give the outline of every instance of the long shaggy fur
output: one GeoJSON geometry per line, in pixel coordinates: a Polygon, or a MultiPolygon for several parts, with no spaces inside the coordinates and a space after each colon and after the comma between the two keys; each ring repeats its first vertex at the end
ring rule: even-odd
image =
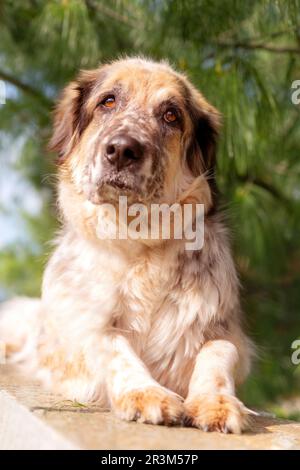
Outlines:
{"type": "Polygon", "coordinates": [[[3,305],[0,314],[0,340],[6,344],[7,360],[19,363],[55,392],[82,402],[96,400],[112,408],[122,419],[169,424],[181,422],[184,416],[189,424],[209,431],[240,432],[246,424],[249,411],[235,398],[235,386],[244,380],[249,371],[252,345],[241,329],[238,281],[229,246],[227,231],[217,210],[217,195],[214,179],[216,144],[220,121],[219,114],[191,84],[186,77],[174,71],[169,65],[138,58],[120,60],[91,71],[84,72],[64,90],[55,112],[54,131],[50,146],[58,155],[58,199],[63,225],[54,250],[44,273],[41,299],[17,299],[3,305]],[[184,240],[101,240],[96,236],[99,224],[105,232],[107,214],[103,207],[105,202],[115,203],[120,192],[126,194],[131,202],[201,203],[205,205],[205,238],[201,251],[186,251],[184,240]],[[144,159],[134,168],[118,172],[110,166],[105,157],[105,149],[111,137],[119,133],[130,135],[144,147],[144,159]],[[175,125],[169,126],[161,118],[168,106],[175,106],[180,116],[175,125]],[[114,110],[106,110],[101,103],[106,94],[114,94],[116,105],[114,110]]]}

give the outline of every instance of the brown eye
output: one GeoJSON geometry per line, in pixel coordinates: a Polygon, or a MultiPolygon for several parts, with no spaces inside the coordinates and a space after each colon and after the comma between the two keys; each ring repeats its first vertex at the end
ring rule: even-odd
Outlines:
{"type": "Polygon", "coordinates": [[[171,109],[166,111],[163,117],[166,122],[171,123],[177,121],[178,118],[176,113],[172,110],[171,109]]]}
{"type": "Polygon", "coordinates": [[[102,101],[100,104],[103,106],[107,107],[108,108],[114,108],[116,103],[115,102],[115,97],[113,95],[109,95],[111,96],[108,96],[103,100],[102,101]]]}

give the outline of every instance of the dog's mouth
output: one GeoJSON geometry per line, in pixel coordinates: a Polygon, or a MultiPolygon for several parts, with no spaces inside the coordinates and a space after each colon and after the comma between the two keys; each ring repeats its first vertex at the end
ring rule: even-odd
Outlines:
{"type": "Polygon", "coordinates": [[[131,185],[125,182],[118,179],[107,182],[106,185],[107,185],[120,190],[122,191],[123,190],[127,192],[128,191],[134,191],[134,187],[131,185]]]}
{"type": "Polygon", "coordinates": [[[137,181],[135,176],[130,174],[125,175],[116,173],[102,175],[101,179],[91,192],[89,194],[89,200],[95,204],[100,204],[108,202],[114,203],[118,200],[120,196],[127,196],[131,200],[140,200],[142,196],[142,192],[137,181]]]}
{"type": "Polygon", "coordinates": [[[103,177],[101,180],[100,189],[99,187],[100,192],[104,190],[105,190],[106,187],[110,187],[120,191],[119,192],[125,191],[126,193],[131,191],[136,193],[138,189],[136,185],[133,180],[133,177],[130,175],[125,176],[117,174],[111,174],[113,175],[108,175],[103,177]]]}

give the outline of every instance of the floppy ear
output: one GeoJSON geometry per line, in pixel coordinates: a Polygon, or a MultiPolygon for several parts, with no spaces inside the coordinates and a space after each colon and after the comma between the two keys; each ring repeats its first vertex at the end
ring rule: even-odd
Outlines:
{"type": "Polygon", "coordinates": [[[95,85],[97,79],[98,71],[82,71],[77,80],[72,82],[64,89],[56,107],[54,114],[53,134],[48,146],[48,151],[53,151],[58,153],[57,163],[63,163],[78,141],[80,136],[90,121],[91,116],[85,105],[95,85]]]}
{"type": "Polygon", "coordinates": [[[217,142],[219,133],[221,117],[216,108],[209,104],[201,94],[197,90],[193,88],[190,93],[188,106],[193,124],[193,134],[191,144],[187,154],[187,162],[190,169],[196,177],[204,172],[207,172],[209,179],[214,178],[214,173],[216,162],[216,158],[217,142]]]}

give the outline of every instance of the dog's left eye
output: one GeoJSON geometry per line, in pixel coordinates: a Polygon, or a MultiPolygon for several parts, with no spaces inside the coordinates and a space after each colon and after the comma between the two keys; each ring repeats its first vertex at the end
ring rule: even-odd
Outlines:
{"type": "Polygon", "coordinates": [[[172,123],[178,120],[178,117],[176,112],[172,109],[168,109],[164,114],[163,116],[164,120],[168,123],[172,123]]]}
{"type": "Polygon", "coordinates": [[[113,95],[109,95],[102,100],[100,104],[108,108],[114,108],[116,103],[115,98],[113,95]]]}

